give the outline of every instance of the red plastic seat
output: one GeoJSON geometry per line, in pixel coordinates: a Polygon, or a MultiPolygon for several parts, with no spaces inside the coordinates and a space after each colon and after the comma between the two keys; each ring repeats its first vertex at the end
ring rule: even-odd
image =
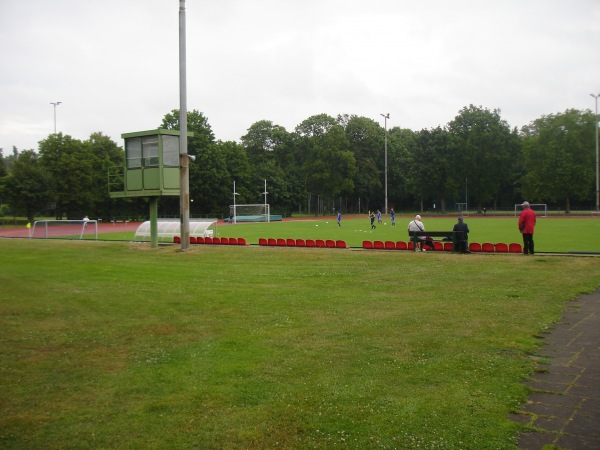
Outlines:
{"type": "Polygon", "coordinates": [[[289,247],[295,247],[296,245],[296,240],[291,238],[288,238],[286,241],[286,245],[289,247]]]}
{"type": "Polygon", "coordinates": [[[403,241],[400,241],[396,242],[396,249],[399,250],[407,250],[408,248],[407,243],[403,241]]]}
{"type": "Polygon", "coordinates": [[[365,249],[373,249],[373,242],[368,240],[364,240],[363,243],[362,248],[365,249]]]}
{"type": "Polygon", "coordinates": [[[268,242],[267,240],[269,246],[277,246],[277,242],[275,238],[268,238],[268,242]]]}
{"type": "Polygon", "coordinates": [[[336,248],[348,248],[346,242],[343,240],[337,240],[336,243],[336,248]]]}
{"type": "Polygon", "coordinates": [[[443,246],[444,247],[444,251],[448,251],[452,252],[453,250],[453,243],[451,242],[445,242],[443,246]]]}
{"type": "Polygon", "coordinates": [[[315,241],[316,247],[321,248],[325,248],[326,246],[326,245],[325,241],[321,239],[318,239],[315,241]]]}
{"type": "Polygon", "coordinates": [[[482,251],[482,247],[480,243],[476,243],[474,242],[469,244],[469,251],[474,252],[480,252],[482,251]]]}
{"type": "Polygon", "coordinates": [[[296,239],[296,246],[299,247],[306,247],[306,244],[304,240],[302,239],[296,239]]]}
{"type": "Polygon", "coordinates": [[[517,243],[513,243],[509,244],[509,252],[512,253],[522,253],[523,251],[521,244],[517,243]]]}
{"type": "Polygon", "coordinates": [[[383,242],[381,241],[376,241],[378,240],[374,241],[374,249],[385,249],[385,246],[383,242]]]}
{"type": "Polygon", "coordinates": [[[394,250],[396,249],[396,245],[395,242],[391,241],[385,241],[384,245],[386,250],[394,250]]]}
{"type": "Polygon", "coordinates": [[[211,237],[205,237],[204,242],[205,240],[205,244],[212,244],[213,242],[213,238],[211,237]]]}
{"type": "Polygon", "coordinates": [[[181,243],[181,239],[180,236],[174,236],[173,238],[173,242],[176,243],[181,243]]]}
{"type": "Polygon", "coordinates": [[[248,245],[246,239],[244,238],[238,238],[237,240],[237,244],[240,245],[246,246],[248,245]]]}
{"type": "Polygon", "coordinates": [[[259,245],[262,246],[268,246],[268,242],[266,238],[259,238],[259,245]]]}
{"type": "Polygon", "coordinates": [[[199,244],[204,244],[205,242],[205,238],[201,236],[202,237],[197,237],[196,239],[196,243],[199,244]]]}
{"type": "Polygon", "coordinates": [[[237,238],[229,238],[229,245],[237,245],[237,238]]]}
{"type": "Polygon", "coordinates": [[[497,243],[495,246],[495,251],[498,252],[504,253],[508,253],[509,251],[508,245],[505,243],[497,243]]]}
{"type": "Polygon", "coordinates": [[[278,238],[277,241],[277,246],[286,246],[286,240],[282,238],[278,238]]]}
{"type": "Polygon", "coordinates": [[[197,242],[196,237],[192,236],[190,236],[190,244],[197,244],[197,242]]]}
{"type": "Polygon", "coordinates": [[[228,245],[229,243],[229,238],[225,237],[222,237],[220,238],[221,242],[219,242],[223,245],[228,245]]]}
{"type": "Polygon", "coordinates": [[[325,241],[327,249],[328,248],[335,248],[336,246],[335,241],[330,239],[329,239],[325,241]]]}
{"type": "Polygon", "coordinates": [[[437,251],[443,251],[444,249],[443,243],[438,241],[434,241],[434,250],[437,251]]]}
{"type": "Polygon", "coordinates": [[[414,243],[411,241],[410,240],[407,244],[407,249],[410,250],[414,250],[414,243]]]}
{"type": "Polygon", "coordinates": [[[212,243],[218,245],[222,244],[221,243],[221,238],[217,237],[213,237],[212,239],[212,243]]]}
{"type": "Polygon", "coordinates": [[[306,242],[306,247],[316,247],[316,245],[315,241],[311,239],[307,239],[306,242]]]}
{"type": "Polygon", "coordinates": [[[481,246],[481,251],[484,252],[495,252],[495,248],[493,244],[491,243],[483,243],[481,246]]]}

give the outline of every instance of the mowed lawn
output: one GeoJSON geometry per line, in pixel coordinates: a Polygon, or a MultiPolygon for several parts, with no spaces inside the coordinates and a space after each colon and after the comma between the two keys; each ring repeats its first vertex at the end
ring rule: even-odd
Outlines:
{"type": "MultiPolygon", "coordinates": [[[[393,228],[388,218],[384,218],[382,224],[377,224],[376,229],[371,229],[368,217],[360,218],[351,216],[342,220],[342,226],[338,227],[335,217],[295,220],[267,224],[257,223],[242,223],[234,225],[218,225],[216,232],[218,236],[233,237],[244,237],[253,244],[258,244],[259,237],[345,240],[352,247],[362,247],[362,240],[399,241],[408,241],[407,227],[412,218],[408,216],[398,217],[393,228]]],[[[537,252],[600,252],[600,217],[538,217],[534,238],[537,252]]],[[[514,217],[479,217],[465,217],[465,222],[469,225],[471,232],[469,236],[470,242],[509,243],[515,242],[522,244],[522,237],[518,229],[518,219],[514,217]]],[[[424,215],[422,219],[428,231],[451,231],[458,217],[428,217],[424,215]]]]}
{"type": "Polygon", "coordinates": [[[521,426],[510,421],[509,414],[518,410],[529,394],[523,382],[535,367],[531,354],[542,354],[541,338],[561,315],[565,302],[600,285],[600,258],[558,256],[419,254],[408,252],[215,246],[195,246],[183,254],[174,245],[152,249],[144,243],[0,239],[0,447],[10,449],[39,448],[184,448],[222,449],[389,448],[513,449],[521,426]]]}

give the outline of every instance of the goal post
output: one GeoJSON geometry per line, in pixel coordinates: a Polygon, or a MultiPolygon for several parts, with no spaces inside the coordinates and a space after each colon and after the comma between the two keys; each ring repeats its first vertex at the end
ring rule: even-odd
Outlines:
{"type": "Polygon", "coordinates": [[[456,203],[456,208],[457,212],[462,213],[466,213],[467,211],[467,203],[456,203]]]}
{"type": "MultiPolygon", "coordinates": [[[[540,216],[547,217],[547,204],[532,204],[534,203],[530,204],[530,208],[540,215],[540,216]]],[[[522,210],[523,209],[522,204],[515,204],[515,216],[518,216],[522,210]]]]}
{"type": "Polygon", "coordinates": [[[230,205],[230,214],[229,221],[233,223],[242,222],[271,222],[270,208],[270,204],[237,204],[235,205],[230,205]]]}
{"type": "Polygon", "coordinates": [[[98,239],[98,220],[39,220],[34,222],[33,226],[30,233],[30,238],[39,239],[50,239],[54,238],[59,239],[98,239]]]}

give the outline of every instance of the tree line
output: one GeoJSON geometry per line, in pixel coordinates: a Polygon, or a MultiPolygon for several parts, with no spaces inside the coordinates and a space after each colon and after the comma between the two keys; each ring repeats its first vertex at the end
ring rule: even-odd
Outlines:
{"type": "MultiPolygon", "coordinates": [[[[386,159],[387,152],[387,206],[396,210],[453,212],[459,203],[467,203],[470,210],[511,208],[525,199],[533,203],[546,203],[569,212],[572,208],[595,209],[595,116],[589,111],[570,110],[540,117],[518,131],[502,119],[500,111],[471,105],[464,107],[446,126],[416,131],[395,126],[387,130],[370,118],[346,114],[335,117],[324,114],[310,116],[291,131],[266,119],[252,124],[238,142],[216,140],[207,118],[197,110],[188,112],[188,131],[195,133],[188,141],[188,153],[197,157],[190,167],[191,217],[222,217],[228,215],[235,181],[238,203],[263,203],[265,179],[272,212],[286,216],[301,214],[363,213],[370,210],[384,210],[386,159]]],[[[0,148],[0,215],[26,216],[30,221],[40,215],[53,215],[59,218],[80,218],[86,215],[107,220],[126,217],[145,217],[148,211],[146,199],[113,199],[109,198],[107,174],[111,167],[124,165],[124,149],[98,131],[83,142],[58,132],[39,142],[38,151],[13,149],[12,155],[4,156],[0,148]]],[[[165,197],[160,200],[159,213],[164,216],[179,216],[178,197],[165,197]]],[[[179,111],[174,110],[164,116],[158,128],[179,129],[179,111]]]]}

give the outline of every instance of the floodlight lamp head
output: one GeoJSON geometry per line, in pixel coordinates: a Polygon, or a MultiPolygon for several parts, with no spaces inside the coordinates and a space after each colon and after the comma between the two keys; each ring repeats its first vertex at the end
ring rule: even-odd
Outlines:
{"type": "Polygon", "coordinates": [[[193,155],[189,155],[188,153],[188,158],[191,162],[195,162],[196,158],[197,157],[193,155]]]}

